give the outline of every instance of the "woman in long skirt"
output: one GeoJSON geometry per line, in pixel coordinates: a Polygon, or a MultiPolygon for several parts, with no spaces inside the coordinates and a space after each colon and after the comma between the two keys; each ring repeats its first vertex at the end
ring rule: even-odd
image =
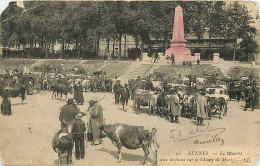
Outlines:
{"type": "Polygon", "coordinates": [[[8,97],[4,97],[1,105],[1,113],[4,115],[11,115],[12,114],[11,105],[10,99],[8,97]]]}
{"type": "Polygon", "coordinates": [[[74,99],[76,102],[77,103],[83,105],[84,101],[83,92],[83,87],[77,82],[74,87],[74,99]]]}

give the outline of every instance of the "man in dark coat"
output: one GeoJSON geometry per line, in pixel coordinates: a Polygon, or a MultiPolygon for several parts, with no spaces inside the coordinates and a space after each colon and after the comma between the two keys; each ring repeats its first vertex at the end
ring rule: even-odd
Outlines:
{"type": "Polygon", "coordinates": [[[84,102],[83,92],[83,88],[82,85],[78,82],[77,82],[74,87],[74,101],[75,99],[76,103],[80,103],[82,106],[84,102]]]}
{"type": "Polygon", "coordinates": [[[115,100],[115,104],[119,104],[120,94],[120,89],[122,88],[122,84],[121,86],[119,79],[115,85],[114,84],[113,90],[114,88],[115,100]]]}
{"type": "Polygon", "coordinates": [[[66,105],[64,105],[61,109],[60,116],[59,114],[59,119],[61,123],[61,129],[65,127],[68,127],[68,132],[70,133],[73,127],[74,123],[74,119],[77,114],[80,113],[79,109],[77,107],[74,103],[73,99],[71,98],[69,98],[66,105]]]}
{"type": "Polygon", "coordinates": [[[102,108],[97,102],[97,101],[92,100],[90,101],[89,102],[89,106],[88,110],[90,114],[90,119],[88,129],[88,133],[89,133],[93,136],[92,145],[97,145],[101,144],[100,136],[101,132],[99,127],[103,125],[103,112],[102,108]]]}
{"type": "Polygon", "coordinates": [[[175,57],[173,53],[172,52],[171,58],[173,66],[174,64],[175,66],[175,57]]]}
{"type": "Polygon", "coordinates": [[[254,111],[254,102],[255,96],[253,95],[255,95],[251,87],[249,86],[248,86],[245,91],[245,103],[246,101],[244,110],[246,111],[248,107],[249,109],[251,106],[251,110],[254,111]]]}
{"type": "Polygon", "coordinates": [[[75,116],[75,120],[73,130],[72,130],[74,142],[75,142],[75,150],[76,158],[77,160],[84,159],[85,151],[84,137],[86,129],[85,124],[82,120],[82,117],[85,115],[81,113],[79,113],[75,116]]]}

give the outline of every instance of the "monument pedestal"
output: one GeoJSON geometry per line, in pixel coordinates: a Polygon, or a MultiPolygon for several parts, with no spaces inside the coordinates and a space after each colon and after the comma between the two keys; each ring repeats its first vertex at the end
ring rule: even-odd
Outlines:
{"type": "Polygon", "coordinates": [[[221,54],[217,53],[214,53],[213,56],[213,62],[216,63],[223,62],[225,60],[221,58],[218,56],[221,54]]]}
{"type": "Polygon", "coordinates": [[[185,61],[186,62],[196,62],[196,60],[197,60],[195,56],[191,56],[191,52],[190,51],[186,46],[184,43],[181,43],[177,44],[172,44],[171,47],[166,50],[166,55],[167,55],[170,62],[171,64],[171,55],[173,54],[175,58],[175,64],[181,64],[185,61]]]}

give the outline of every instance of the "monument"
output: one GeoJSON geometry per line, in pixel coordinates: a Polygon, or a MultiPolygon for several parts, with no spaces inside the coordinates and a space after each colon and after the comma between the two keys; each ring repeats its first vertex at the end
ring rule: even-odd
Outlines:
{"type": "Polygon", "coordinates": [[[196,62],[196,61],[198,57],[191,56],[191,53],[189,49],[187,48],[185,43],[188,42],[185,40],[184,31],[183,15],[182,8],[179,6],[178,5],[175,9],[174,23],[173,28],[173,34],[170,47],[166,50],[166,54],[169,60],[170,59],[171,59],[172,54],[174,55],[175,63],[176,64],[181,64],[184,62],[182,61],[191,62],[196,62]]]}

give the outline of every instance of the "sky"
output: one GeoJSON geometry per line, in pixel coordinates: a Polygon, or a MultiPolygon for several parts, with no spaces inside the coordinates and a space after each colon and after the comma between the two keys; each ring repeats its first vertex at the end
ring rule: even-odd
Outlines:
{"type": "Polygon", "coordinates": [[[0,5],[1,3],[0,8],[0,13],[2,13],[8,5],[11,0],[0,0],[0,5]]]}

